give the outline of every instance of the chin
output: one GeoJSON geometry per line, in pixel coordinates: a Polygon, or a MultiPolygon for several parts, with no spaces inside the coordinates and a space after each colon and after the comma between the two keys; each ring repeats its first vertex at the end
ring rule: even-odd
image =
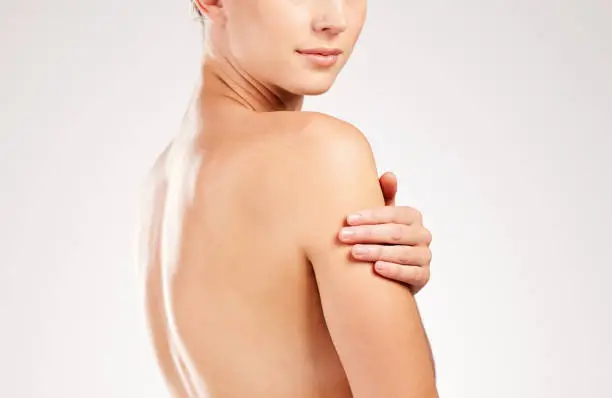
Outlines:
{"type": "Polygon", "coordinates": [[[331,87],[331,85],[327,85],[325,86],[311,87],[305,88],[301,94],[301,95],[308,96],[314,96],[321,95],[327,92],[331,87]]]}
{"type": "Polygon", "coordinates": [[[309,76],[305,76],[302,81],[297,84],[292,92],[299,95],[310,96],[315,96],[320,95],[325,93],[332,87],[335,80],[335,75],[333,78],[329,77],[324,78],[318,77],[309,76]]]}

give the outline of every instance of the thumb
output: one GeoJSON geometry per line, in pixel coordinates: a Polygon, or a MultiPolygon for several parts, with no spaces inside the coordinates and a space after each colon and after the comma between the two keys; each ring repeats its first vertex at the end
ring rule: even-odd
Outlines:
{"type": "Polygon", "coordinates": [[[381,188],[386,205],[395,206],[395,198],[397,191],[397,177],[391,172],[385,172],[380,178],[379,180],[381,188]]]}

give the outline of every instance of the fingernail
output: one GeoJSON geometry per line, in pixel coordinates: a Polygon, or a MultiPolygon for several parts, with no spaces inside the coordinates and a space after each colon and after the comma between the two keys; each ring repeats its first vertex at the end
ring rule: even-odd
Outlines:
{"type": "Polygon", "coordinates": [[[376,263],[375,265],[375,269],[378,271],[384,271],[388,269],[387,265],[383,263],[376,263]]]}
{"type": "Polygon", "coordinates": [[[356,246],[354,250],[354,253],[357,255],[365,255],[369,253],[369,249],[366,247],[360,246],[356,246]]]}
{"type": "Polygon", "coordinates": [[[355,236],[355,231],[348,229],[343,229],[341,233],[342,238],[344,239],[349,238],[355,236]]]}
{"type": "Polygon", "coordinates": [[[348,216],[348,222],[351,223],[356,223],[360,221],[362,217],[362,215],[360,214],[353,214],[348,216]]]}

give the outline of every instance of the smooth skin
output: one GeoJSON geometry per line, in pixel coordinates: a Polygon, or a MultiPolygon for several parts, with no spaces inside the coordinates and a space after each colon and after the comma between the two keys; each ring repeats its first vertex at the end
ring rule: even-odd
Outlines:
{"type": "Polygon", "coordinates": [[[421,212],[410,206],[396,206],[395,199],[397,191],[397,180],[393,172],[386,172],[380,177],[379,181],[386,205],[382,207],[363,210],[347,217],[347,227],[342,229],[339,234],[339,239],[348,244],[353,245],[352,254],[355,259],[374,262],[376,272],[380,275],[393,280],[410,285],[412,291],[416,294],[426,286],[430,279],[430,266],[432,258],[430,247],[432,240],[432,234],[423,224],[423,218],[421,212]],[[350,231],[347,235],[343,231],[350,231]]]}
{"type": "MultiPolygon", "coordinates": [[[[428,342],[413,295],[407,287],[384,279],[372,278],[371,270],[347,255],[347,246],[335,240],[335,227],[351,209],[372,207],[385,202],[382,192],[376,181],[376,167],[369,143],[355,126],[335,120],[324,120],[321,129],[310,156],[319,160],[309,173],[315,182],[304,192],[307,223],[304,248],[314,271],[324,317],[332,340],[348,379],[354,397],[437,397],[432,357],[428,342]]],[[[307,186],[309,176],[304,176],[307,186]]]]}
{"type": "Polygon", "coordinates": [[[415,209],[393,206],[397,182],[391,174],[378,178],[371,147],[357,127],[326,114],[301,111],[304,95],[319,95],[327,91],[350,56],[365,20],[365,0],[197,0],[200,12],[210,20],[210,52],[205,56],[200,77],[179,133],[153,166],[145,198],[146,215],[141,237],[147,316],[159,365],[174,397],[292,397],[296,398],[405,397],[437,397],[433,359],[413,294],[428,281],[430,235],[415,209]],[[297,50],[321,45],[340,47],[344,52],[335,65],[323,68],[314,65],[297,50]],[[342,241],[341,232],[346,227],[355,232],[353,241],[342,241]],[[373,271],[375,264],[389,266],[385,279],[373,271]],[[370,248],[370,257],[355,258],[363,247],[370,248]],[[357,212],[363,221],[347,220],[357,212]],[[413,289],[403,282],[413,280],[413,289]]]}
{"type": "MultiPolygon", "coordinates": [[[[384,197],[377,178],[373,154],[363,134],[356,127],[326,115],[307,112],[244,113],[238,122],[222,115],[221,109],[231,106],[214,96],[207,108],[218,108],[216,123],[197,135],[198,141],[186,151],[175,141],[160,159],[152,175],[152,212],[148,232],[149,256],[146,266],[146,292],[147,314],[159,364],[174,397],[265,398],[437,397],[432,355],[414,297],[408,286],[375,275],[372,262],[354,259],[351,246],[338,240],[338,231],[346,222],[346,216],[362,209],[384,208],[384,197]],[[185,185],[183,178],[194,165],[198,168],[193,186],[185,185]],[[191,149],[202,156],[200,161],[190,155],[191,149]]],[[[237,108],[232,109],[232,117],[243,112],[237,108]]],[[[209,78],[207,91],[216,84],[209,78]]]]}

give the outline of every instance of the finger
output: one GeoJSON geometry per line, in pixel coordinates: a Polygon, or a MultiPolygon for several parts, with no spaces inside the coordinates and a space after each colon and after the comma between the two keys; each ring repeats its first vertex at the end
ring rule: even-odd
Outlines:
{"type": "Polygon", "coordinates": [[[403,265],[409,265],[427,267],[430,265],[432,256],[429,248],[424,246],[405,246],[399,245],[395,246],[367,245],[357,244],[352,247],[351,252],[354,258],[358,260],[370,262],[381,261],[403,265]]]}
{"type": "Polygon", "coordinates": [[[378,274],[392,280],[408,284],[414,287],[417,291],[427,284],[430,278],[430,273],[429,268],[410,266],[404,266],[386,262],[380,261],[375,263],[375,269],[378,274]]]}
{"type": "Polygon", "coordinates": [[[346,243],[367,243],[382,244],[405,245],[428,245],[431,240],[431,233],[425,228],[421,226],[398,224],[385,224],[367,225],[346,227],[341,230],[339,236],[340,240],[346,243]]]}
{"type": "Polygon", "coordinates": [[[376,208],[363,210],[350,215],[346,218],[349,225],[362,225],[375,224],[392,223],[409,225],[416,224],[422,224],[422,214],[417,209],[407,206],[387,206],[376,208]]]}
{"type": "Polygon", "coordinates": [[[395,206],[395,199],[397,191],[397,178],[394,173],[390,172],[386,172],[381,176],[379,180],[384,199],[386,205],[395,206]]]}

